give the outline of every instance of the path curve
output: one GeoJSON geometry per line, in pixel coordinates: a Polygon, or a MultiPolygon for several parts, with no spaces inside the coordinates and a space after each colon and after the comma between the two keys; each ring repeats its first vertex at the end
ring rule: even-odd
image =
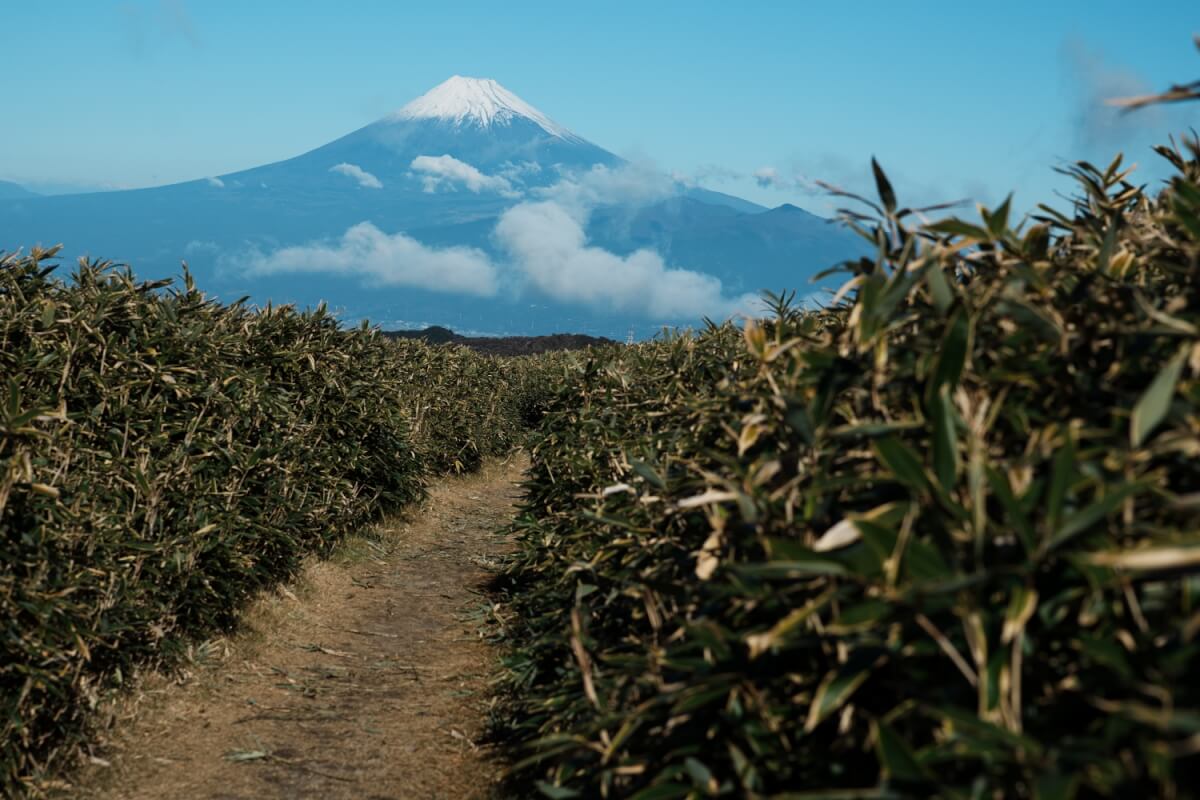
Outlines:
{"type": "Polygon", "coordinates": [[[511,518],[525,459],[488,462],[479,474],[438,481],[423,506],[380,526],[377,538],[354,540],[330,561],[312,564],[294,586],[262,599],[247,614],[244,634],[201,650],[196,658],[210,661],[177,683],[149,677],[136,697],[125,701],[112,735],[76,781],[76,796],[111,800],[295,798],[351,798],[376,800],[485,798],[493,791],[498,769],[479,742],[486,719],[489,677],[496,655],[481,633],[489,605],[481,589],[505,543],[495,532],[511,518]]]}

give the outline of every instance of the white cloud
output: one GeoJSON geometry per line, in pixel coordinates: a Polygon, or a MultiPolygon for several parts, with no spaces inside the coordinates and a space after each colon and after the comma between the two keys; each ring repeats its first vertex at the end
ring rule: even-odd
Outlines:
{"type": "Polygon", "coordinates": [[[511,257],[515,266],[533,286],[557,300],[581,303],[604,309],[668,319],[709,316],[723,318],[741,313],[751,313],[761,305],[758,298],[751,295],[734,298],[725,297],[720,279],[698,272],[668,267],[657,252],[645,248],[624,256],[587,244],[583,223],[557,201],[519,203],[501,217],[495,230],[496,239],[511,257]]]}
{"type": "Polygon", "coordinates": [[[496,174],[514,182],[523,183],[525,175],[534,175],[542,173],[542,167],[538,162],[532,161],[524,161],[519,163],[505,162],[497,172],[496,174]]]}
{"type": "Polygon", "coordinates": [[[367,221],[349,228],[337,243],[316,242],[300,246],[285,247],[268,254],[255,254],[248,259],[247,272],[257,275],[292,273],[328,273],[358,276],[371,286],[407,286],[445,292],[490,296],[497,292],[497,270],[485,253],[475,248],[465,247],[431,248],[402,233],[389,235],[367,221]]]}
{"type": "Polygon", "coordinates": [[[743,173],[717,164],[707,164],[699,167],[691,178],[695,181],[713,181],[723,183],[733,181],[740,181],[745,177],[743,173]]]}
{"type": "Polygon", "coordinates": [[[565,173],[554,185],[535,189],[533,193],[540,198],[557,203],[577,220],[585,221],[593,208],[603,205],[620,204],[634,206],[645,205],[665,199],[676,193],[676,181],[650,168],[629,164],[613,168],[597,163],[589,171],[565,173]]]}
{"type": "Polygon", "coordinates": [[[220,247],[216,242],[209,240],[191,240],[185,245],[184,250],[185,254],[192,255],[207,253],[214,254],[220,252],[220,247]]]}
{"type": "Polygon", "coordinates": [[[330,171],[350,177],[356,180],[361,187],[368,188],[379,189],[383,188],[383,184],[376,176],[354,164],[348,163],[340,163],[330,168],[330,171]]]}
{"type": "Polygon", "coordinates": [[[497,192],[506,197],[519,197],[520,193],[514,189],[510,179],[498,175],[488,176],[473,166],[448,155],[438,156],[420,155],[411,162],[411,169],[422,174],[424,192],[434,193],[442,184],[461,184],[472,192],[477,194],[484,190],[497,192]]]}
{"type": "MultiPolygon", "coordinates": [[[[1076,105],[1072,122],[1076,145],[1087,154],[1103,158],[1106,162],[1119,150],[1129,151],[1165,139],[1168,133],[1192,127],[1196,118],[1185,104],[1148,106],[1135,113],[1128,113],[1107,103],[1112,99],[1150,94],[1167,87],[1155,86],[1135,70],[1111,60],[1107,53],[1096,49],[1083,40],[1073,37],[1064,41],[1060,48],[1060,60],[1068,88],[1076,105]]],[[[1147,166],[1158,166],[1158,161],[1152,161],[1147,166]]]]}
{"type": "MultiPolygon", "coordinates": [[[[585,229],[593,209],[607,205],[644,205],[671,196],[677,188],[673,179],[645,168],[626,166],[612,168],[599,165],[583,172],[565,173],[553,185],[531,189],[535,199],[519,202],[502,215],[493,232],[493,240],[506,257],[499,266],[482,250],[467,247],[431,248],[402,233],[388,235],[367,221],[350,228],[338,242],[317,242],[251,256],[248,271],[253,274],[328,273],[357,276],[372,285],[417,287],[446,292],[491,296],[498,292],[502,266],[518,286],[531,287],[554,300],[664,321],[709,317],[718,318],[761,312],[761,301],[756,295],[727,296],[720,280],[712,275],[668,265],[659,253],[645,248],[624,256],[588,243],[585,229]]],[[[520,197],[511,180],[500,175],[488,176],[469,164],[448,156],[420,156],[411,163],[434,190],[444,182],[459,184],[474,192],[493,190],[520,197]]],[[[533,170],[518,166],[508,172],[515,176],[533,170]]]]}
{"type": "Polygon", "coordinates": [[[211,186],[218,188],[224,188],[225,184],[219,177],[210,177],[205,178],[206,182],[211,186]]]}
{"type": "Polygon", "coordinates": [[[758,169],[753,172],[752,176],[759,186],[765,188],[779,185],[779,179],[778,170],[774,167],[766,166],[758,169]]]}
{"type": "Polygon", "coordinates": [[[582,304],[603,310],[671,320],[708,316],[720,318],[756,311],[761,305],[757,296],[726,297],[720,279],[703,273],[668,266],[659,253],[645,248],[624,256],[587,243],[586,226],[594,208],[617,204],[632,207],[649,204],[672,196],[677,190],[676,180],[651,168],[637,165],[610,166],[596,165],[585,171],[564,172],[555,184],[530,190],[537,200],[522,202],[503,213],[494,231],[494,241],[509,255],[509,263],[524,281],[555,300],[582,304]]]}
{"type": "Polygon", "coordinates": [[[785,191],[800,191],[814,195],[820,189],[815,182],[802,174],[785,175],[773,166],[764,166],[754,171],[751,176],[760,188],[770,188],[785,191]]]}

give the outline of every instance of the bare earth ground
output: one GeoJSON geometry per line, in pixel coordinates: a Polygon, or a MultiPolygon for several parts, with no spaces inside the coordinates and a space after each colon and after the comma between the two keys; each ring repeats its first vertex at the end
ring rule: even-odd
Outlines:
{"type": "Polygon", "coordinates": [[[489,603],[479,590],[505,543],[495,532],[511,517],[524,457],[488,463],[480,474],[438,481],[425,505],[381,524],[373,537],[353,540],[331,561],[311,564],[294,586],[260,600],[246,615],[244,633],[199,649],[197,666],[182,680],[150,675],[118,710],[110,739],[95,750],[91,763],[75,780],[75,797],[115,800],[285,798],[447,798],[484,798],[492,792],[499,768],[477,743],[483,730],[495,653],[480,634],[489,603]]]}

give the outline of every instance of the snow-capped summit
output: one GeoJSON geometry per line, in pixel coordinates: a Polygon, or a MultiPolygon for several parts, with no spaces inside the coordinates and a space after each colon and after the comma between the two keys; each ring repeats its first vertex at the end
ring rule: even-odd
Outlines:
{"type": "Polygon", "coordinates": [[[466,77],[455,75],[391,115],[393,119],[438,119],[452,122],[456,125],[472,124],[480,128],[487,128],[495,124],[508,126],[517,117],[528,119],[553,136],[570,141],[582,141],[579,137],[560,125],[492,79],[466,77]]]}

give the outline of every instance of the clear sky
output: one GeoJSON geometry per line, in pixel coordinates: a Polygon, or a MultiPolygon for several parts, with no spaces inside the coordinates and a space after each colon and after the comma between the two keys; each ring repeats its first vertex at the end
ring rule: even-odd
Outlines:
{"type": "Polygon", "coordinates": [[[771,206],[787,201],[827,214],[829,200],[811,193],[812,178],[863,189],[871,154],[879,157],[905,199],[918,203],[966,197],[994,202],[1013,189],[1022,208],[1067,187],[1051,167],[1081,157],[1104,160],[1122,148],[1143,165],[1156,161],[1146,148],[1173,130],[1200,125],[1200,104],[1118,118],[1096,103],[1103,96],[1165,88],[1169,83],[1200,78],[1200,57],[1190,39],[1200,31],[1200,3],[1195,0],[970,3],[790,2],[423,3],[305,0],[3,0],[0,9],[5,64],[0,71],[0,177],[48,191],[65,186],[140,187],[224,173],[298,155],[392,111],[453,74],[493,78],[561,123],[609,150],[771,206]]]}

